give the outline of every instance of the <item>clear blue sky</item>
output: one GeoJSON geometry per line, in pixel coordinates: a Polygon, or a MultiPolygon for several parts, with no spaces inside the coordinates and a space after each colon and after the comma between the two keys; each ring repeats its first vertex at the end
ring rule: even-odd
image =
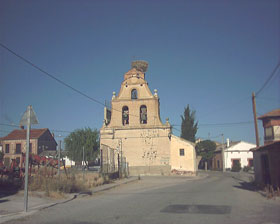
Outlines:
{"type": "MultiPolygon", "coordinates": [[[[0,42],[48,72],[99,101],[111,100],[113,90],[118,92],[125,72],[129,71],[131,60],[142,59],[149,62],[149,68],[146,75],[151,90],[158,89],[161,105],[161,117],[163,121],[169,116],[171,124],[180,125],[181,121],[180,117],[188,103],[195,112],[200,125],[197,136],[214,138],[223,133],[227,139],[255,142],[253,123],[249,124],[220,126],[207,124],[253,121],[251,98],[252,92],[260,89],[280,60],[280,0],[265,0],[161,1],[152,0],[130,1],[9,1],[1,0],[0,5],[0,42]]],[[[33,127],[70,131],[82,127],[100,128],[103,120],[103,107],[62,86],[25,63],[0,46],[0,123],[11,124],[18,124],[22,114],[28,105],[32,105],[38,117],[40,124],[33,127]]],[[[257,111],[259,115],[280,107],[280,70],[257,98],[257,111]]],[[[0,125],[0,136],[6,135],[13,128],[0,125]]],[[[260,136],[263,137],[262,127],[259,121],[260,136]]],[[[180,134],[177,130],[173,130],[176,135],[180,134]]],[[[65,136],[68,133],[59,133],[65,136]]]]}

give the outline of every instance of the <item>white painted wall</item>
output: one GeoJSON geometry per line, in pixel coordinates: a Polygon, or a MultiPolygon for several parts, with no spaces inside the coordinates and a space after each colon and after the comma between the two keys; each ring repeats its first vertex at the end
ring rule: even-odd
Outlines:
{"type": "Polygon", "coordinates": [[[225,149],[224,153],[226,164],[225,162],[225,167],[226,169],[229,168],[231,169],[232,165],[232,159],[240,159],[241,167],[247,166],[248,164],[248,159],[253,159],[253,153],[249,151],[251,149],[256,147],[256,145],[251,143],[247,143],[247,142],[242,141],[230,147],[225,149]]]}
{"type": "Polygon", "coordinates": [[[75,162],[71,160],[67,157],[62,158],[65,160],[65,165],[66,167],[70,167],[75,165],[75,162]]]}

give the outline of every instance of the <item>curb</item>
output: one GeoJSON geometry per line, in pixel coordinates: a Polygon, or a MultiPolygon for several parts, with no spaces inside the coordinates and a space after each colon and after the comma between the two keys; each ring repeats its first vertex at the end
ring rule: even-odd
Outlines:
{"type": "Polygon", "coordinates": [[[52,207],[58,204],[66,203],[75,199],[79,196],[82,195],[92,195],[96,193],[112,189],[124,184],[127,184],[138,180],[138,177],[131,177],[123,181],[123,179],[116,183],[107,184],[96,187],[95,189],[91,191],[83,192],[72,194],[65,200],[63,200],[51,203],[36,206],[29,208],[29,212],[22,212],[24,211],[19,212],[11,213],[3,215],[0,215],[0,223],[3,223],[12,220],[21,218],[32,215],[38,211],[51,207],[52,207]]]}

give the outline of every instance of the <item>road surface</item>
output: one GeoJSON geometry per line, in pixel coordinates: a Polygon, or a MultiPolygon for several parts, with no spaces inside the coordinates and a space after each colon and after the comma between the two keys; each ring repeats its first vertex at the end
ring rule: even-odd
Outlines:
{"type": "Polygon", "coordinates": [[[253,190],[251,185],[245,182],[240,179],[240,174],[209,172],[209,177],[196,180],[192,180],[182,177],[144,177],[139,181],[128,184],[100,193],[94,195],[76,199],[69,202],[44,209],[32,215],[19,220],[15,220],[8,223],[38,223],[99,224],[120,223],[118,224],[149,223],[168,224],[193,223],[210,224],[252,223],[256,224],[261,223],[280,223],[280,200],[268,200],[253,190]]]}

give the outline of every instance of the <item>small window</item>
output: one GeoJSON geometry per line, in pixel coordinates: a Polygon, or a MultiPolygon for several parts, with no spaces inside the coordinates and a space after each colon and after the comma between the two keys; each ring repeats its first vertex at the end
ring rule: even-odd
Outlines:
{"type": "Polygon", "coordinates": [[[137,90],[135,89],[134,88],[131,92],[131,99],[137,99],[138,98],[137,95],[137,90]]]}
{"type": "Polygon", "coordinates": [[[265,131],[264,135],[265,133],[265,140],[273,140],[274,138],[273,127],[268,127],[264,129],[264,133],[265,131]]]}
{"type": "Polygon", "coordinates": [[[21,152],[21,144],[16,144],[16,154],[20,154],[21,152]]]}
{"type": "Polygon", "coordinates": [[[185,149],[180,149],[180,156],[184,156],[185,155],[184,150],[185,149]]]}
{"type": "Polygon", "coordinates": [[[143,104],[140,108],[140,123],[143,124],[147,124],[147,107],[144,105],[143,104]]]}
{"type": "Polygon", "coordinates": [[[253,167],[253,159],[248,159],[248,165],[249,167],[253,167]]]}
{"type": "Polygon", "coordinates": [[[122,124],[124,125],[128,125],[129,123],[129,110],[127,106],[124,106],[122,109],[122,124]]]}
{"type": "Polygon", "coordinates": [[[32,143],[29,143],[29,152],[32,153],[32,143]]]}
{"type": "Polygon", "coordinates": [[[219,170],[220,166],[220,162],[221,161],[217,160],[217,167],[219,170]]]}
{"type": "Polygon", "coordinates": [[[9,144],[6,144],[5,147],[5,153],[9,153],[9,144]]]}

